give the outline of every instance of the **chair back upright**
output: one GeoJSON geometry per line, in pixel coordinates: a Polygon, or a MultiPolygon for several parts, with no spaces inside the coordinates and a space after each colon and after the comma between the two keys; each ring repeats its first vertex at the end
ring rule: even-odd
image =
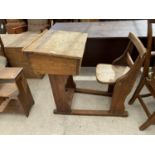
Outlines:
{"type": "Polygon", "coordinates": [[[155,19],[151,19],[149,20],[148,21],[148,33],[147,31],[148,35],[147,33],[148,38],[147,45],[147,50],[146,59],[144,65],[144,70],[143,75],[148,85],[149,84],[151,86],[149,87],[153,96],[155,97],[155,67],[154,65],[150,71],[149,67],[151,66],[150,64],[152,55],[153,51],[152,53],[153,39],[153,24],[155,24],[155,19]]]}
{"type": "Polygon", "coordinates": [[[152,39],[153,33],[153,27],[152,27],[154,22],[155,25],[155,19],[151,19],[147,21],[147,28],[148,26],[147,31],[147,51],[146,58],[144,64],[143,76],[146,77],[150,76],[148,75],[149,73],[150,62],[151,58],[151,54],[153,42],[153,37],[152,39]]]}
{"type": "Polygon", "coordinates": [[[126,66],[127,64],[130,68],[130,69],[126,74],[121,77],[117,79],[116,84],[119,88],[122,84],[122,88],[124,91],[124,95],[128,95],[133,87],[133,86],[140,71],[140,69],[142,66],[144,62],[146,53],[146,50],[144,46],[138,37],[134,34],[130,32],[128,38],[129,36],[130,41],[124,53],[125,60],[126,62],[126,66]],[[133,47],[135,47],[138,53],[138,55],[135,61],[134,62],[131,56],[132,50],[133,52],[133,47]],[[123,88],[124,86],[125,88],[125,89],[123,88]]]}

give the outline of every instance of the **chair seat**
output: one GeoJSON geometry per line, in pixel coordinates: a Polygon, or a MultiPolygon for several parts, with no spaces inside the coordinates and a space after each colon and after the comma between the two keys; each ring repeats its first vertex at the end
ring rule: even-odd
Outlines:
{"type": "Polygon", "coordinates": [[[7,97],[5,98],[14,96],[18,95],[18,91],[17,87],[15,83],[2,83],[4,84],[0,84],[0,97],[7,97]]]}
{"type": "Polygon", "coordinates": [[[130,69],[128,66],[120,66],[116,65],[104,64],[98,64],[96,68],[96,77],[99,82],[107,84],[112,83],[112,84],[116,82],[117,79],[127,73],[130,69]]]}
{"type": "Polygon", "coordinates": [[[0,56],[0,67],[4,68],[7,64],[7,60],[6,59],[4,56],[0,56]]]}

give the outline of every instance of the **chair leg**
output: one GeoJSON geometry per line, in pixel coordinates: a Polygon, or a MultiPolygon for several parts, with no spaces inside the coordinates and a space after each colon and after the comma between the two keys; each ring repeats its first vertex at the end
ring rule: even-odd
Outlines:
{"type": "Polygon", "coordinates": [[[111,103],[110,111],[111,113],[120,114],[127,113],[125,110],[125,104],[124,106],[126,97],[127,96],[126,93],[122,94],[124,92],[120,92],[122,91],[118,89],[116,90],[114,90],[111,103]]]}
{"type": "Polygon", "coordinates": [[[23,110],[26,116],[28,117],[29,113],[31,108],[34,103],[34,101],[29,87],[26,79],[25,79],[23,71],[21,71],[21,72],[15,80],[16,80],[16,84],[18,88],[19,92],[19,94],[18,98],[22,107],[23,110]]]}
{"type": "Polygon", "coordinates": [[[125,110],[125,105],[124,107],[125,99],[122,100],[121,98],[120,101],[118,97],[118,99],[116,98],[112,98],[112,103],[111,104],[110,111],[111,113],[120,114],[126,113],[125,110]]]}
{"type": "Polygon", "coordinates": [[[149,119],[138,128],[141,130],[143,130],[147,128],[151,125],[155,123],[155,112],[148,118],[149,119]]]}
{"type": "Polygon", "coordinates": [[[139,95],[141,90],[142,90],[143,87],[145,82],[143,77],[142,77],[133,95],[129,101],[128,105],[129,104],[132,105],[136,99],[137,99],[139,95]]]}

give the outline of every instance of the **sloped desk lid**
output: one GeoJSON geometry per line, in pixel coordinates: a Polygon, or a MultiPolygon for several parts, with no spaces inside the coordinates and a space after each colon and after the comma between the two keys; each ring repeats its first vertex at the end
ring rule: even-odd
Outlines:
{"type": "Polygon", "coordinates": [[[2,34],[1,37],[5,47],[11,47],[16,48],[21,47],[25,47],[30,44],[33,40],[40,36],[40,34],[33,33],[29,32],[24,32],[26,33],[16,34],[2,34]]]}
{"type": "Polygon", "coordinates": [[[36,53],[40,54],[53,55],[61,57],[73,58],[77,59],[81,59],[83,56],[84,51],[87,38],[87,33],[76,32],[62,31],[58,31],[50,30],[45,33],[45,34],[28,46],[23,49],[23,52],[28,53],[36,53]]]}

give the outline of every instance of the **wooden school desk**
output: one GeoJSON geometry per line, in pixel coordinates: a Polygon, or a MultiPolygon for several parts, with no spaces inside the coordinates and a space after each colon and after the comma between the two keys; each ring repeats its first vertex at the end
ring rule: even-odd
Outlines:
{"type": "Polygon", "coordinates": [[[33,70],[37,73],[44,74],[48,74],[53,92],[53,94],[56,106],[56,110],[53,112],[60,114],[88,114],[87,112],[78,110],[74,110],[71,108],[72,100],[74,93],[76,90],[76,86],[73,80],[73,75],[78,75],[80,69],[81,63],[83,56],[86,42],[87,38],[87,34],[85,33],[74,32],[58,31],[54,31],[50,30],[30,45],[23,49],[23,51],[29,60],[31,65],[32,65],[33,70]]]}
{"type": "Polygon", "coordinates": [[[25,32],[27,33],[15,34],[5,34],[1,35],[2,40],[4,44],[5,50],[5,55],[7,58],[10,66],[15,67],[23,67],[24,75],[28,78],[40,78],[44,75],[39,74],[35,74],[32,69],[28,62],[24,56],[22,50],[25,47],[30,44],[35,40],[41,36],[43,34],[38,34],[30,32],[25,32]]]}

